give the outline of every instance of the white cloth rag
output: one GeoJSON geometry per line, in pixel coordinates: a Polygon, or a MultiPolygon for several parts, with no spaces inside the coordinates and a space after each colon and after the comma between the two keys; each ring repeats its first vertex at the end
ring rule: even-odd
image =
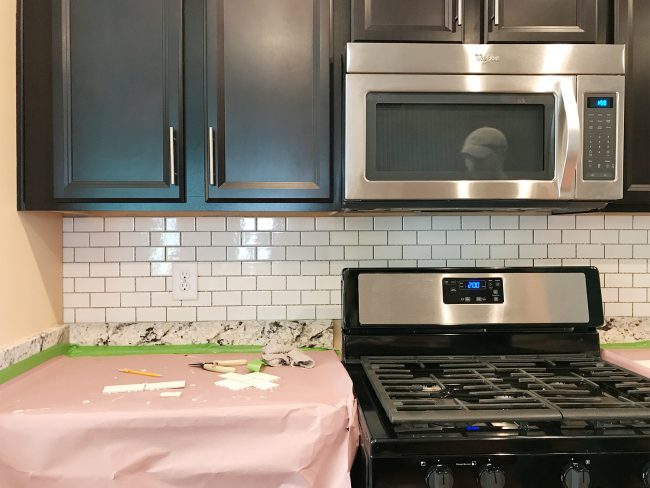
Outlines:
{"type": "Polygon", "coordinates": [[[289,365],[293,367],[313,368],[315,365],[315,361],[297,348],[291,345],[283,345],[276,343],[270,343],[262,349],[262,359],[270,366],[276,366],[289,365]]]}

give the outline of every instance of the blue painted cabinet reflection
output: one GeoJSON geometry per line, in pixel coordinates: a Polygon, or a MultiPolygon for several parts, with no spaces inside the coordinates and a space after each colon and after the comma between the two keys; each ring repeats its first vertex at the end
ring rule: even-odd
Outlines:
{"type": "Polygon", "coordinates": [[[183,184],[182,63],[182,0],[56,0],[53,4],[53,119],[54,199],[60,201],[172,201],[181,199],[183,184]]]}
{"type": "Polygon", "coordinates": [[[202,136],[205,159],[205,189],[210,202],[254,202],[331,201],[330,100],[330,0],[206,0],[206,110],[202,136]]]}

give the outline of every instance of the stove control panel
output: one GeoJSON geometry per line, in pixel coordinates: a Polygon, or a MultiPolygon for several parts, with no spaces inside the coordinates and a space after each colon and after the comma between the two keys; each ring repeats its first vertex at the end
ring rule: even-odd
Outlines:
{"type": "Polygon", "coordinates": [[[448,304],[499,304],[504,302],[503,282],[503,278],[450,278],[442,279],[443,289],[443,303],[448,304]]]}

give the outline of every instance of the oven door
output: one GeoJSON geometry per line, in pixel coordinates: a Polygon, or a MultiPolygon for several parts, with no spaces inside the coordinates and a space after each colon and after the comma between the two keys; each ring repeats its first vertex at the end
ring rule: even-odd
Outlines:
{"type": "Polygon", "coordinates": [[[345,199],[349,201],[481,200],[575,200],[577,167],[581,156],[580,120],[576,96],[576,76],[347,74],[346,81],[345,199]]]}

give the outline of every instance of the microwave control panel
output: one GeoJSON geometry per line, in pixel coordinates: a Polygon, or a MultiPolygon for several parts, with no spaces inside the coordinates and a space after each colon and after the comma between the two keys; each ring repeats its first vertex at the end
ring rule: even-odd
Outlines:
{"type": "Polygon", "coordinates": [[[586,94],[584,102],[584,127],[583,174],[583,180],[614,180],[616,175],[616,105],[616,94],[612,93],[606,94],[586,94]]]}
{"type": "Polygon", "coordinates": [[[504,303],[503,282],[503,278],[443,278],[443,302],[446,304],[471,304],[504,303]]]}

